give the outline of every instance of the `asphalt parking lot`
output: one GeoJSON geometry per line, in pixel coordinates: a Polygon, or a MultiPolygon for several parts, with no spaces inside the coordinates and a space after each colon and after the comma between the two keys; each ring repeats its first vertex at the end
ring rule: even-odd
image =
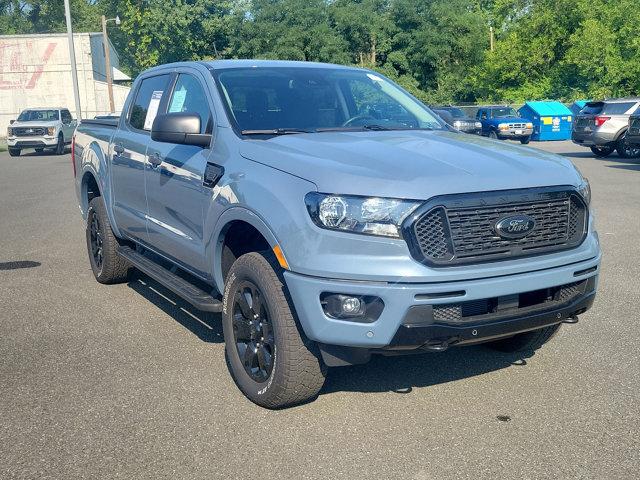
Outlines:
{"type": "Polygon", "coordinates": [[[577,324],[564,326],[557,337],[534,355],[525,357],[496,353],[482,347],[453,348],[445,353],[374,359],[369,365],[332,370],[317,401],[283,411],[266,411],[244,399],[226,371],[219,316],[200,313],[145,276],[139,274],[127,284],[105,287],[94,282],[85,250],[83,223],[77,210],[69,155],[53,156],[30,154],[14,159],[0,152],[0,478],[468,478],[567,478],[614,479],[638,478],[640,467],[640,313],[640,161],[626,161],[614,155],[598,160],[587,150],[564,142],[526,146],[568,155],[591,181],[600,237],[605,254],[596,304],[577,324]]]}

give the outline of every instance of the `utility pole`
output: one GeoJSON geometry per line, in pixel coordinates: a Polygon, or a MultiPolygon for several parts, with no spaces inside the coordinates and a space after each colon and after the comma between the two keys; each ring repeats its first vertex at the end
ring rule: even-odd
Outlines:
{"type": "Polygon", "coordinates": [[[494,30],[493,26],[490,26],[490,51],[493,52],[494,50],[494,30]]]}
{"type": "Polygon", "coordinates": [[[78,82],[75,53],[70,10],[69,0],[64,0],[66,22],[68,38],[70,61],[76,109],[76,117],[79,122],[82,118],[78,82]]]}
{"type": "Polygon", "coordinates": [[[113,113],[115,110],[113,93],[112,76],[112,69],[110,59],[110,50],[107,31],[107,20],[104,14],[101,18],[102,22],[103,42],[103,46],[105,58],[106,79],[107,83],[109,100],[110,113],[113,113]]]}

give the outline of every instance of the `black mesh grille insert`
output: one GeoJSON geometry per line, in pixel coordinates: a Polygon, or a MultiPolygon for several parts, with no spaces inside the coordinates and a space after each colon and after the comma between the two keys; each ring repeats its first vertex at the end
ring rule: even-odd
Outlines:
{"type": "Polygon", "coordinates": [[[639,135],[640,133],[640,117],[633,117],[630,123],[629,134],[632,135],[639,135]]]}
{"type": "Polygon", "coordinates": [[[540,253],[547,253],[577,246],[581,243],[586,232],[587,208],[576,192],[560,191],[551,196],[529,201],[504,201],[504,197],[489,197],[488,201],[483,199],[480,193],[473,201],[453,202],[449,205],[434,207],[418,217],[409,233],[414,235],[416,248],[412,250],[416,259],[437,265],[446,265],[515,258],[540,253]],[[515,239],[504,238],[496,233],[496,222],[514,215],[525,215],[535,220],[535,227],[525,238],[515,239]],[[496,200],[494,205],[490,200],[496,200]]]}
{"type": "Polygon", "coordinates": [[[511,296],[482,299],[456,303],[433,305],[433,321],[443,323],[462,323],[476,321],[494,320],[498,318],[511,316],[525,312],[530,313],[552,308],[556,308],[573,301],[586,292],[589,279],[564,285],[526,292],[511,296]],[[512,296],[518,301],[514,302],[512,296]]]}

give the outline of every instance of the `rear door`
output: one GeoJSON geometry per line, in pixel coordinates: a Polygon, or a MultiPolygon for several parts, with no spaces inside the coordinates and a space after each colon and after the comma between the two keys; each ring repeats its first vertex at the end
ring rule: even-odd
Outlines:
{"type": "MultiPolygon", "coordinates": [[[[150,245],[160,253],[175,261],[194,273],[205,278],[207,272],[203,239],[204,216],[212,196],[212,186],[203,185],[205,169],[211,153],[210,149],[197,146],[166,143],[149,140],[145,170],[148,207],[148,218],[147,225],[150,245]]],[[[201,133],[212,134],[214,121],[212,100],[204,79],[198,71],[190,69],[179,73],[168,97],[166,112],[185,112],[199,114],[201,121],[201,133]]]]}
{"type": "Polygon", "coordinates": [[[146,228],[147,204],[145,189],[145,167],[147,146],[150,140],[150,131],[153,120],[166,103],[165,96],[173,75],[166,73],[148,76],[139,81],[127,111],[123,112],[118,129],[110,147],[113,206],[113,212],[118,228],[132,239],[146,243],[148,237],[146,228]]]}

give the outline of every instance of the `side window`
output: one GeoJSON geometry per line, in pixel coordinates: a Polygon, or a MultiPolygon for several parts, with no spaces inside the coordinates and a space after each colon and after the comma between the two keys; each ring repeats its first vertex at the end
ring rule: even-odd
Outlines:
{"type": "Polygon", "coordinates": [[[129,123],[135,129],[150,131],[159,107],[162,96],[168,85],[170,78],[170,74],[165,74],[144,79],[141,83],[130,111],[129,123]]]}
{"type": "Polygon", "coordinates": [[[170,100],[168,104],[168,113],[182,112],[194,113],[200,115],[201,125],[201,133],[212,133],[212,118],[207,97],[199,81],[193,75],[187,74],[180,74],[177,80],[170,100]]]}
{"type": "Polygon", "coordinates": [[[67,110],[62,110],[61,112],[62,122],[66,124],[68,124],[72,122],[72,117],[69,111],[67,110]]]}

